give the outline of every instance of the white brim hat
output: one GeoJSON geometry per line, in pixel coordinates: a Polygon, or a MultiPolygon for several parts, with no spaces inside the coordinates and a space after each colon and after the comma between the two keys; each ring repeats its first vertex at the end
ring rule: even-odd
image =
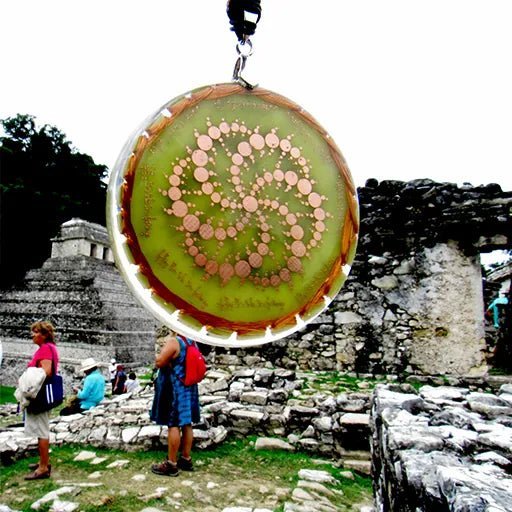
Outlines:
{"type": "Polygon", "coordinates": [[[98,366],[98,363],[92,358],[87,358],[81,362],[81,371],[84,372],[98,366]]]}

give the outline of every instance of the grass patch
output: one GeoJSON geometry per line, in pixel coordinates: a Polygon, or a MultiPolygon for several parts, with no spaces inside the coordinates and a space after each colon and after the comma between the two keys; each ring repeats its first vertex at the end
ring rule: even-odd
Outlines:
{"type": "MultiPolygon", "coordinates": [[[[151,506],[166,510],[177,509],[192,512],[216,511],[231,506],[261,507],[276,511],[283,510],[284,503],[290,500],[291,493],[296,486],[300,469],[320,469],[330,472],[340,483],[328,487],[343,491],[331,499],[333,505],[350,511],[352,505],[372,502],[371,479],[355,475],[355,480],[344,478],[329,459],[313,459],[305,453],[293,453],[278,451],[255,451],[253,436],[242,440],[227,441],[213,450],[194,452],[195,471],[191,473],[182,472],[177,478],[162,477],[151,473],[150,467],[153,462],[162,460],[166,454],[161,451],[143,451],[131,452],[76,446],[52,447],[52,479],[29,482],[24,481],[28,463],[38,461],[35,456],[19,461],[8,467],[3,467],[0,473],[0,503],[23,512],[31,512],[31,505],[47,493],[67,485],[75,485],[77,489],[70,494],[63,495],[58,499],[79,503],[81,512],[91,512],[99,510],[118,512],[138,512],[143,508],[151,506]],[[94,465],[89,461],[78,462],[73,460],[80,451],[85,449],[94,451],[98,457],[106,459],[94,465]],[[115,468],[106,467],[116,460],[127,460],[128,464],[115,468]],[[101,484],[95,487],[77,487],[81,484],[101,484]],[[168,488],[158,496],[156,490],[163,487],[168,488]],[[101,478],[91,478],[98,471],[101,478]]],[[[44,512],[48,510],[51,503],[38,509],[44,512]]]]}
{"type": "Polygon", "coordinates": [[[311,465],[310,458],[306,453],[268,450],[260,450],[256,451],[253,446],[256,439],[253,435],[241,440],[236,440],[225,442],[214,450],[202,452],[198,455],[204,463],[206,468],[212,468],[221,460],[229,461],[229,464],[234,466],[235,469],[246,466],[246,472],[249,477],[256,476],[260,476],[266,479],[274,479],[277,474],[282,481],[292,482],[297,480],[297,475],[298,469],[311,465]],[[250,465],[246,463],[250,460],[250,465]]]}
{"type": "Polygon", "coordinates": [[[16,400],[14,396],[14,392],[16,388],[11,386],[6,386],[0,385],[0,405],[11,403],[16,403],[16,400]]]}
{"type": "Polygon", "coordinates": [[[496,367],[490,367],[488,371],[489,375],[496,376],[506,376],[511,374],[512,373],[512,369],[508,370],[504,368],[496,367]]]}
{"type": "Polygon", "coordinates": [[[425,382],[420,381],[413,378],[409,378],[408,380],[407,378],[407,383],[417,391],[419,391],[421,387],[425,386],[425,382]]]}
{"type": "Polygon", "coordinates": [[[351,505],[349,504],[359,503],[362,497],[367,496],[372,496],[373,491],[371,478],[365,477],[355,474],[353,480],[341,477],[341,483],[339,488],[342,489],[345,495],[346,504],[351,505]]]}
{"type": "Polygon", "coordinates": [[[384,378],[380,379],[372,378],[360,378],[336,371],[307,373],[304,386],[315,391],[329,391],[335,394],[344,392],[367,391],[372,390],[377,384],[385,382],[384,378]]]}

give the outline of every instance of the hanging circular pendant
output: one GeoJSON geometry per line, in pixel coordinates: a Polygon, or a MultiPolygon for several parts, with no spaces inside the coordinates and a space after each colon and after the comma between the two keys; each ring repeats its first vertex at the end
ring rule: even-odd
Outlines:
{"type": "Polygon", "coordinates": [[[316,121],[300,107],[284,97],[260,88],[248,90],[236,84],[219,84],[201,88],[171,101],[149,118],[125,146],[116,164],[109,184],[107,219],[117,265],[134,294],[160,321],[178,332],[209,344],[235,347],[255,345],[279,339],[296,331],[324,310],[342,286],[354,257],[358,230],[358,209],[356,192],[347,166],[337,146],[316,121]]]}

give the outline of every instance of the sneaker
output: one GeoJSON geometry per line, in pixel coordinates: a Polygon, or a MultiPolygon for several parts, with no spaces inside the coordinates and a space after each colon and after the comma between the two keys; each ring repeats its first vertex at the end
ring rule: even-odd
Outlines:
{"type": "Polygon", "coordinates": [[[178,468],[184,471],[193,471],[193,464],[191,459],[187,459],[183,457],[180,457],[177,462],[177,464],[178,468]]]}
{"type": "Polygon", "coordinates": [[[176,477],[180,473],[177,465],[167,460],[163,462],[158,464],[154,464],[150,467],[152,472],[159,475],[176,477]]]}

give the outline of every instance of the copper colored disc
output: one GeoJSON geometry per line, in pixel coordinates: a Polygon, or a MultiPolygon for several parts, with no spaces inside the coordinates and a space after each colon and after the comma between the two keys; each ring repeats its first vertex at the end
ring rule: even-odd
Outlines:
{"type": "Polygon", "coordinates": [[[201,167],[197,167],[194,172],[194,177],[197,181],[202,183],[208,180],[209,176],[208,172],[205,168],[201,167]]]}
{"type": "Polygon", "coordinates": [[[187,214],[188,210],[188,208],[185,202],[181,201],[175,201],[172,206],[172,210],[175,216],[178,217],[183,217],[187,214]]]}
{"type": "Polygon", "coordinates": [[[242,202],[244,209],[248,212],[252,213],[256,211],[258,207],[258,203],[257,199],[252,196],[246,196],[243,200],[242,202]]]}
{"type": "Polygon", "coordinates": [[[200,226],[200,222],[198,218],[194,215],[190,214],[184,217],[183,221],[183,225],[186,230],[190,232],[194,232],[198,230],[200,226]]]}
{"type": "Polygon", "coordinates": [[[199,229],[199,233],[202,238],[206,240],[208,240],[212,238],[214,234],[214,230],[212,226],[208,224],[202,224],[199,229]]]}
{"type": "Polygon", "coordinates": [[[250,264],[246,261],[244,260],[240,260],[242,261],[238,261],[235,265],[235,271],[236,275],[242,278],[245,278],[249,276],[251,272],[251,268],[250,264]]]}
{"type": "Polygon", "coordinates": [[[254,268],[258,268],[261,267],[263,260],[260,254],[256,253],[253,253],[249,255],[249,261],[250,265],[254,268]]]}

